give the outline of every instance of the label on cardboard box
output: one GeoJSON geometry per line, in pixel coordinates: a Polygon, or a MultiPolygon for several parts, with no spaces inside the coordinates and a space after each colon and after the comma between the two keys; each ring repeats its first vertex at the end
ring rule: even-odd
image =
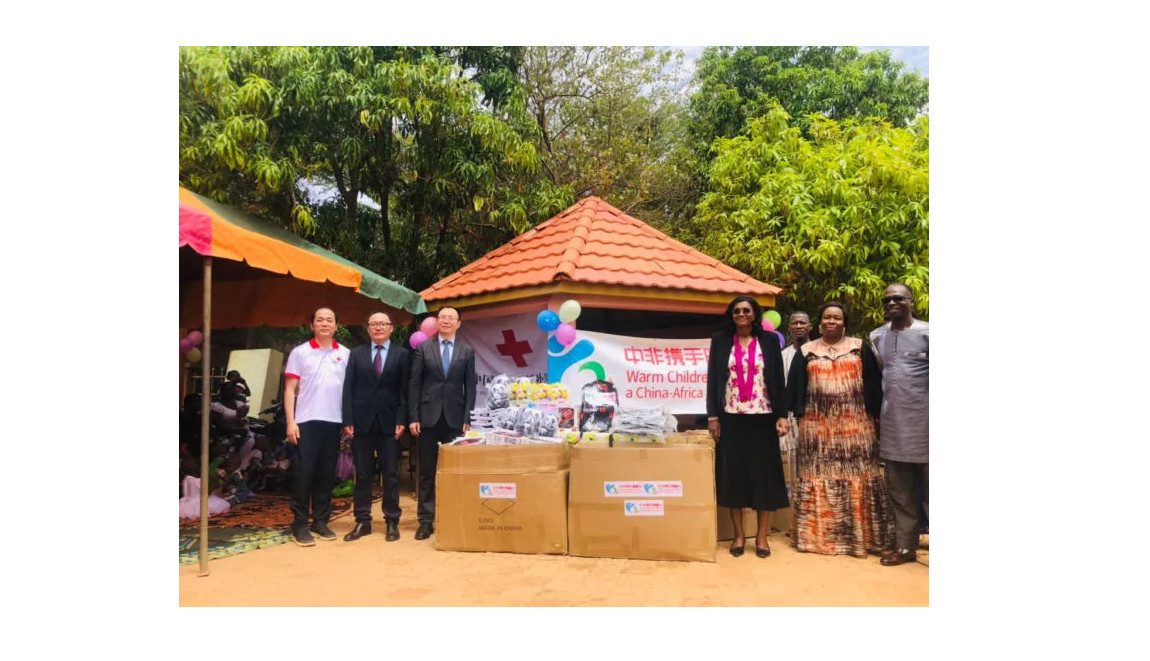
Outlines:
{"type": "Polygon", "coordinates": [[[624,512],[625,516],[664,516],[664,500],[628,500],[624,502],[624,512]]]}
{"type": "Polygon", "coordinates": [[[495,498],[510,499],[514,499],[517,497],[516,492],[516,483],[493,483],[481,482],[479,485],[479,497],[487,499],[495,498]]]}
{"type": "Polygon", "coordinates": [[[604,497],[613,497],[656,496],[665,497],[683,497],[683,483],[680,479],[676,481],[604,481],[604,497]]]}

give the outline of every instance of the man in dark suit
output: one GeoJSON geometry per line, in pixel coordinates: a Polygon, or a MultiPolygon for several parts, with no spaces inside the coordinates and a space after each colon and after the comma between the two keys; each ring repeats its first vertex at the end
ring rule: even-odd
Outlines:
{"type": "Polygon", "coordinates": [[[417,437],[419,460],[418,491],[418,517],[420,523],[415,536],[417,540],[427,539],[434,531],[435,497],[435,479],[439,446],[466,432],[470,427],[470,415],[475,403],[477,382],[474,351],[469,345],[455,338],[461,323],[460,313],[455,308],[443,307],[437,314],[438,334],[417,346],[412,359],[408,401],[410,406],[411,433],[417,437]]]}
{"type": "Polygon", "coordinates": [[[377,460],[384,476],[382,507],[386,526],[385,539],[392,542],[399,539],[398,523],[401,513],[399,506],[398,441],[404,430],[407,419],[407,392],[410,363],[408,350],[390,341],[393,325],[387,313],[377,312],[369,316],[367,327],[370,341],[351,350],[343,386],[342,408],[346,434],[352,437],[356,478],[354,493],[355,528],[344,537],[344,541],[352,541],[371,533],[372,483],[377,473],[377,460]]]}

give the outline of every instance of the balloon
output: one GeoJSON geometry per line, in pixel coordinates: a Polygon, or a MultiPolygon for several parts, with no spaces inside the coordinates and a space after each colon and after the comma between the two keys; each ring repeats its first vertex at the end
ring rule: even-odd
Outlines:
{"type": "Polygon", "coordinates": [[[193,348],[190,338],[186,337],[179,341],[179,350],[181,354],[187,353],[189,350],[193,348]]]}
{"type": "Polygon", "coordinates": [[[201,331],[192,331],[187,335],[187,339],[189,339],[193,347],[201,345],[203,341],[204,337],[201,331]]]}
{"type": "Polygon", "coordinates": [[[554,332],[561,322],[559,316],[555,312],[548,309],[545,309],[538,314],[537,323],[540,329],[545,332],[554,332]]]}
{"type": "Polygon", "coordinates": [[[193,347],[186,352],[186,358],[189,363],[198,363],[202,358],[202,353],[200,349],[193,347]]]}
{"type": "Polygon", "coordinates": [[[784,335],[780,332],[776,330],[775,333],[778,337],[780,345],[780,348],[785,348],[786,344],[786,340],[784,335]]]}
{"type": "Polygon", "coordinates": [[[768,332],[772,332],[776,330],[775,324],[768,318],[765,315],[761,323],[764,330],[768,332]]]}
{"type": "Polygon", "coordinates": [[[559,317],[561,321],[569,323],[576,320],[581,313],[581,306],[577,301],[570,299],[561,304],[559,311],[559,317]]]}
{"type": "Polygon", "coordinates": [[[426,318],[421,322],[419,330],[421,332],[427,337],[429,337],[437,333],[438,328],[437,323],[437,318],[432,316],[426,318]]]}
{"type": "Polygon", "coordinates": [[[772,309],[767,311],[764,315],[764,318],[770,319],[776,329],[781,326],[781,316],[777,311],[772,309]]]}
{"type": "Polygon", "coordinates": [[[574,327],[566,323],[562,323],[556,328],[555,335],[557,340],[564,346],[568,346],[574,342],[576,338],[576,331],[574,327]]]}
{"type": "Polygon", "coordinates": [[[422,343],[428,339],[428,335],[421,331],[416,331],[410,336],[409,341],[410,346],[414,349],[418,347],[422,343]]]}

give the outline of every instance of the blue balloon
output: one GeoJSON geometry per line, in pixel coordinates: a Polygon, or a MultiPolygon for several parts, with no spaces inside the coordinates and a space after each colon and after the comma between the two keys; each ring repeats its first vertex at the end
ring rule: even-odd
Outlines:
{"type": "Polygon", "coordinates": [[[544,309],[537,317],[537,323],[540,329],[545,332],[552,332],[557,329],[561,322],[559,315],[555,312],[549,309],[544,309]]]}

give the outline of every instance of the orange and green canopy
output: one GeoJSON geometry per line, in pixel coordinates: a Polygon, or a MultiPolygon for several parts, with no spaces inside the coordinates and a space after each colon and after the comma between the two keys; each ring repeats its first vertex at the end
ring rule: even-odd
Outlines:
{"type": "MultiPolygon", "coordinates": [[[[392,313],[397,323],[405,323],[415,315],[426,311],[426,305],[417,293],[280,228],[233,208],[220,204],[179,187],[181,266],[181,283],[195,279],[197,270],[187,265],[189,252],[241,263],[216,270],[215,280],[220,280],[213,289],[213,327],[293,326],[304,323],[316,306],[331,306],[343,323],[353,323],[380,309],[392,313]]],[[[181,302],[181,327],[198,327],[202,318],[202,299],[196,295],[186,295],[181,302]]],[[[197,288],[188,287],[189,294],[197,288]]]]}

